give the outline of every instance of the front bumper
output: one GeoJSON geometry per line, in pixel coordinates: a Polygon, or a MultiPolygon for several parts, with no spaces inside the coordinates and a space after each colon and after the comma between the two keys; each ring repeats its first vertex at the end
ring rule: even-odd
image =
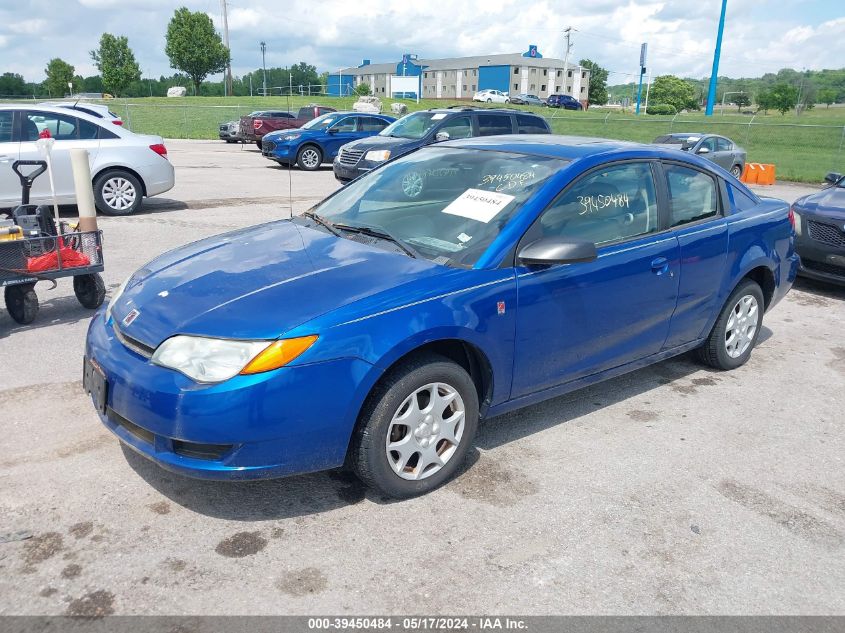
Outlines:
{"type": "Polygon", "coordinates": [[[339,158],[335,158],[333,165],[334,174],[336,179],[342,183],[345,184],[370,171],[380,163],[374,164],[362,159],[355,165],[345,165],[339,162],[339,158]]]}
{"type": "Polygon", "coordinates": [[[291,163],[296,160],[296,150],[288,143],[283,141],[265,140],[262,140],[262,154],[265,158],[282,163],[291,163]]]}
{"type": "Polygon", "coordinates": [[[829,223],[829,219],[820,222],[811,214],[801,213],[800,218],[802,234],[796,237],[796,250],[802,259],[798,274],[803,277],[839,285],[845,285],[845,246],[840,246],[813,239],[810,233],[809,221],[830,226],[829,231],[834,229],[843,233],[836,224],[829,223]]]}
{"type": "Polygon", "coordinates": [[[168,470],[197,478],[234,480],[278,477],[337,467],[343,463],[348,443],[363,397],[357,397],[358,388],[371,366],[362,360],[350,358],[311,364],[289,366],[261,374],[236,377],[218,384],[202,385],[175,371],[154,365],[148,359],[124,346],[116,337],[111,324],[106,322],[102,308],[90,322],[85,353],[87,359],[93,359],[107,380],[106,413],[99,413],[101,420],[124,444],[168,470]]]}

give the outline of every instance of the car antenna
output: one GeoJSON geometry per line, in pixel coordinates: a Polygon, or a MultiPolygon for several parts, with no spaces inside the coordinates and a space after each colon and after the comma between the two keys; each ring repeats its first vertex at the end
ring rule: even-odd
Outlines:
{"type": "MultiPolygon", "coordinates": [[[[289,206],[290,220],[293,216],[292,193],[292,173],[291,173],[293,165],[289,159],[288,164],[289,193],[289,206]]],[[[287,100],[288,113],[291,113],[290,100],[290,88],[287,100]]]]}

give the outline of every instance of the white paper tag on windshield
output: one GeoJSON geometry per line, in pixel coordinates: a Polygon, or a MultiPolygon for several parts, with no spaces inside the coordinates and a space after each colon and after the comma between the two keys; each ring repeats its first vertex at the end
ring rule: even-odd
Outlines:
{"type": "Polygon", "coordinates": [[[439,120],[444,119],[447,115],[448,114],[442,113],[435,113],[431,118],[431,120],[439,120]]]}
{"type": "Polygon", "coordinates": [[[506,194],[475,189],[469,189],[443,209],[443,213],[469,218],[484,223],[488,223],[510,203],[514,200],[514,196],[506,194]]]}

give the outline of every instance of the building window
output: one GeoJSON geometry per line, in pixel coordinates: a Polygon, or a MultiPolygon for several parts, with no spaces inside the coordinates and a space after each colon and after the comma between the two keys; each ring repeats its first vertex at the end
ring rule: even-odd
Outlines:
{"type": "Polygon", "coordinates": [[[557,77],[561,77],[561,72],[563,71],[558,70],[557,73],[557,77]]]}
{"type": "Polygon", "coordinates": [[[546,91],[546,85],[541,85],[541,91],[546,91]]]}
{"type": "Polygon", "coordinates": [[[582,86],[580,89],[580,92],[583,94],[585,91],[585,87],[582,86]]]}
{"type": "Polygon", "coordinates": [[[567,74],[567,77],[570,78],[572,77],[572,72],[570,69],[567,74]]]}
{"type": "Polygon", "coordinates": [[[544,69],[543,72],[543,76],[547,76],[547,69],[544,69]]]}
{"type": "Polygon", "coordinates": [[[476,90],[476,84],[473,84],[471,89],[472,89],[473,92],[477,91],[476,90]]]}
{"type": "Polygon", "coordinates": [[[519,73],[519,67],[514,67],[514,75],[518,75],[519,73]]]}
{"type": "Polygon", "coordinates": [[[535,91],[536,87],[536,85],[534,84],[530,84],[530,91],[535,91]]]}
{"type": "Polygon", "coordinates": [[[515,83],[513,85],[514,90],[517,91],[518,91],[519,87],[518,89],[518,85],[519,84],[515,83]]]}
{"type": "Polygon", "coordinates": [[[472,73],[473,77],[477,76],[477,70],[475,69],[473,69],[472,73]]]}
{"type": "Polygon", "coordinates": [[[583,72],[582,70],[581,77],[583,79],[587,78],[586,77],[586,72],[583,72]]]}
{"type": "Polygon", "coordinates": [[[531,68],[530,70],[530,74],[535,75],[537,70],[536,68],[531,68]]]}
{"type": "Polygon", "coordinates": [[[571,94],[572,92],[572,86],[570,85],[568,86],[567,87],[567,94],[571,94]]]}

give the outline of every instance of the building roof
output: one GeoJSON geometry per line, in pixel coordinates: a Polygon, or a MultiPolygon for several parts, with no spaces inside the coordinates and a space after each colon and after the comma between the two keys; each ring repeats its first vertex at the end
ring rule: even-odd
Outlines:
{"type": "MultiPolygon", "coordinates": [[[[412,60],[415,65],[423,67],[424,71],[448,70],[500,65],[523,65],[533,67],[563,69],[564,60],[553,58],[526,57],[521,53],[511,53],[476,56],[436,59],[420,59],[412,60]]],[[[395,63],[381,63],[343,69],[340,73],[350,75],[394,73],[400,61],[395,63]]],[[[568,67],[571,70],[584,70],[580,65],[570,63],[568,67]]]]}

